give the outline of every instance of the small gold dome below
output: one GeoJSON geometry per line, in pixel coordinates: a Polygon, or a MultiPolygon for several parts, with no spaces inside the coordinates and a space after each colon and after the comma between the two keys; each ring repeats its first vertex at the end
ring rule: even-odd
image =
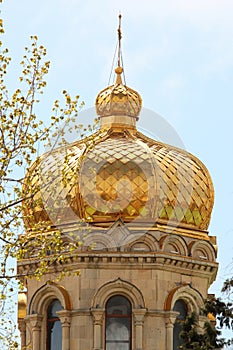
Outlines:
{"type": "Polygon", "coordinates": [[[18,297],[18,318],[21,319],[25,318],[26,316],[27,299],[26,293],[24,292],[19,292],[18,297]]]}

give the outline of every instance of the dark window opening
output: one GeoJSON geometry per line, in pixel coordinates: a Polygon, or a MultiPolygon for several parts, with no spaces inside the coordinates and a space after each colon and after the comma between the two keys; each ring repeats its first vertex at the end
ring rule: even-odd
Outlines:
{"type": "Polygon", "coordinates": [[[188,312],[186,303],[182,300],[180,299],[175,302],[175,304],[173,310],[179,312],[179,314],[176,319],[173,330],[173,350],[178,350],[180,346],[184,343],[183,339],[180,338],[180,333],[182,329],[182,325],[181,322],[184,321],[185,321],[188,312]]]}
{"type": "Polygon", "coordinates": [[[106,350],[131,350],[131,342],[132,334],[131,325],[132,323],[131,318],[132,316],[131,305],[128,299],[123,296],[118,295],[110,298],[106,305],[106,315],[105,336],[106,350]]]}
{"type": "Polygon", "coordinates": [[[62,350],[62,327],[61,322],[56,312],[62,310],[62,306],[59,300],[53,300],[50,304],[47,310],[47,350],[62,350]]]}

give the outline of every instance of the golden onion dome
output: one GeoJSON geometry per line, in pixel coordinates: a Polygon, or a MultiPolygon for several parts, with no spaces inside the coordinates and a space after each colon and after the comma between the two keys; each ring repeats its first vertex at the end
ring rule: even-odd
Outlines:
{"type": "Polygon", "coordinates": [[[196,157],[185,151],[151,139],[136,130],[132,131],[127,124],[121,128],[100,129],[97,133],[82,141],[75,142],[65,149],[54,150],[51,154],[42,156],[32,167],[26,177],[24,186],[27,193],[34,193],[34,196],[30,196],[24,206],[25,224],[28,229],[35,223],[46,221],[51,225],[60,225],[81,219],[91,223],[107,225],[120,218],[125,222],[149,222],[201,230],[206,230],[209,224],[214,198],[213,185],[207,169],[196,157]]]}
{"type": "MultiPolygon", "coordinates": [[[[80,219],[93,224],[105,227],[120,218],[126,223],[151,223],[152,226],[158,224],[187,228],[194,230],[207,230],[209,223],[214,201],[214,194],[213,185],[208,171],[202,162],[194,156],[184,150],[153,140],[136,130],[136,120],[141,110],[142,102],[140,95],[135,91],[122,83],[121,75],[123,71],[120,63],[119,52],[115,84],[101,91],[96,98],[96,108],[100,121],[100,128],[98,132],[84,139],[54,150],[38,158],[26,175],[24,186],[24,190],[28,198],[23,207],[25,227],[29,229],[35,224],[46,222],[50,225],[62,225],[68,223],[73,223],[80,219]]],[[[119,49],[121,35],[119,30],[119,49]]]]}

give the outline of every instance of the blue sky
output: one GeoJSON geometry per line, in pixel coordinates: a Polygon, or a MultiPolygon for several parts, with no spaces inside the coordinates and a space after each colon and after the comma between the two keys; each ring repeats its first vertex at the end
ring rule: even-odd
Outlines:
{"type": "MultiPolygon", "coordinates": [[[[233,139],[232,135],[233,123],[233,23],[232,19],[233,5],[232,0],[162,0],[127,1],[91,0],[82,1],[76,0],[42,0],[38,1],[24,0],[5,0],[1,6],[5,29],[4,41],[13,59],[9,76],[10,87],[19,87],[16,78],[24,46],[29,45],[29,35],[38,35],[40,43],[47,47],[48,57],[51,61],[51,68],[48,78],[48,85],[39,110],[40,117],[46,120],[49,116],[53,100],[61,98],[61,90],[66,89],[73,95],[79,94],[86,104],[87,108],[93,107],[97,93],[107,85],[117,38],[118,14],[122,13],[123,48],[124,66],[127,85],[139,91],[143,99],[143,105],[162,116],[176,131],[183,142],[187,150],[201,159],[210,171],[215,188],[215,204],[209,230],[211,235],[216,235],[219,248],[218,259],[220,266],[217,280],[210,291],[219,293],[222,282],[233,271],[233,223],[232,219],[233,209],[233,139]]],[[[149,123],[141,121],[142,126],[156,135],[156,126],[152,119],[149,123]]]]}

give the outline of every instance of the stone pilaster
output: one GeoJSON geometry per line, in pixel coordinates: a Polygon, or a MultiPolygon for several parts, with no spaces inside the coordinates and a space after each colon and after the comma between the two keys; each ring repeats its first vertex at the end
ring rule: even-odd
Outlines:
{"type": "Polygon", "coordinates": [[[42,316],[37,314],[32,314],[31,316],[30,314],[29,320],[31,325],[32,333],[32,350],[41,350],[41,332],[42,316]]]}
{"type": "Polygon", "coordinates": [[[174,325],[176,318],[179,313],[170,311],[166,315],[165,321],[166,331],[166,350],[173,350],[173,333],[174,325]]]}
{"type": "Polygon", "coordinates": [[[20,332],[21,344],[21,349],[24,350],[26,347],[26,323],[24,319],[18,319],[18,327],[20,332]]]}
{"type": "Polygon", "coordinates": [[[70,311],[68,310],[60,310],[62,311],[58,311],[57,314],[61,322],[62,326],[62,350],[70,350],[70,326],[71,320],[70,311]]]}
{"type": "Polygon", "coordinates": [[[93,350],[103,350],[103,341],[102,337],[103,325],[103,321],[105,310],[101,309],[92,309],[92,313],[94,322],[94,339],[93,350]]]}
{"type": "Polygon", "coordinates": [[[133,312],[134,321],[135,339],[135,350],[143,350],[143,334],[144,322],[144,318],[146,313],[146,309],[134,309],[133,312]]]}

